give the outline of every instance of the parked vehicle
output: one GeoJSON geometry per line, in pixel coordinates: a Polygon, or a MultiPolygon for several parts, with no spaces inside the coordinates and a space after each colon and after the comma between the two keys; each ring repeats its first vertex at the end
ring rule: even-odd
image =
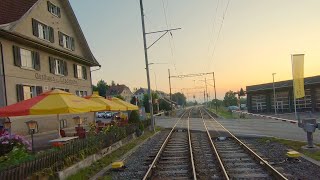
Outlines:
{"type": "Polygon", "coordinates": [[[105,112],[97,112],[96,115],[97,118],[104,118],[104,116],[105,112]]]}
{"type": "Polygon", "coordinates": [[[110,112],[105,112],[104,117],[104,118],[109,119],[107,118],[112,118],[112,113],[110,112]]]}
{"type": "Polygon", "coordinates": [[[236,110],[240,110],[238,106],[229,106],[228,109],[229,111],[236,110]]]}

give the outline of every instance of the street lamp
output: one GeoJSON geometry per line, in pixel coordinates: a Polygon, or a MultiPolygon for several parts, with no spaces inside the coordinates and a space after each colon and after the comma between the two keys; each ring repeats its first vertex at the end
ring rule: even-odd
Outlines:
{"type": "Polygon", "coordinates": [[[73,117],[74,122],[77,126],[78,125],[79,128],[82,123],[82,118],[81,120],[80,116],[75,116],[77,117],[73,117]]]}
{"type": "Polygon", "coordinates": [[[273,86],[274,100],[274,105],[275,115],[277,115],[277,111],[276,102],[276,97],[275,88],[274,79],[274,75],[276,75],[276,73],[272,73],[273,79],[273,86]]]}
{"type": "Polygon", "coordinates": [[[35,131],[35,130],[37,127],[37,121],[29,120],[31,121],[27,121],[26,123],[31,134],[32,148],[32,152],[34,152],[34,144],[33,135],[35,131]]]}
{"type": "Polygon", "coordinates": [[[9,136],[11,140],[11,125],[12,123],[8,117],[8,121],[5,121],[3,124],[5,129],[9,131],[9,136]]]}

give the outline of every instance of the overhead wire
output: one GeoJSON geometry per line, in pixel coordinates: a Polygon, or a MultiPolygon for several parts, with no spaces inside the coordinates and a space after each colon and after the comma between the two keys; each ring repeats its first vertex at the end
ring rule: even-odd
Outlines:
{"type": "MultiPolygon", "coordinates": [[[[169,31],[171,39],[170,38],[168,38],[170,47],[172,61],[174,66],[175,71],[177,71],[176,67],[176,63],[174,57],[174,51],[173,49],[171,40],[173,41],[173,36],[171,32],[172,31],[169,31]]],[[[166,7],[168,8],[168,0],[166,6],[165,5],[164,0],[162,0],[162,5],[164,16],[167,29],[169,29],[169,25],[167,16],[167,12],[166,7]]]]}
{"type": "Polygon", "coordinates": [[[224,22],[225,16],[229,6],[230,0],[228,0],[227,5],[223,14],[222,21],[220,25],[219,32],[218,30],[218,35],[215,42],[213,47],[212,56],[211,55],[212,59],[214,55],[216,49],[217,43],[219,39],[222,27],[224,22]]]}

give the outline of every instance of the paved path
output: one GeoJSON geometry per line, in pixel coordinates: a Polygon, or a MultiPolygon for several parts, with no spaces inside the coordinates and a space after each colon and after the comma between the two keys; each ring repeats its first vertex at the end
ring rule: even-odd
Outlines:
{"type": "MultiPolygon", "coordinates": [[[[300,128],[295,124],[288,123],[284,122],[267,119],[217,119],[223,126],[236,135],[247,135],[268,136],[272,136],[280,138],[296,140],[301,141],[306,141],[306,133],[300,128]]],[[[156,125],[167,128],[171,127],[174,125],[178,118],[165,118],[157,117],[156,120],[156,125]]],[[[199,121],[197,122],[193,122],[191,129],[197,130],[201,129],[202,124],[202,120],[197,118],[192,118],[191,121],[199,121]]],[[[314,133],[314,142],[320,144],[320,130],[316,130],[316,133],[314,133]]]]}

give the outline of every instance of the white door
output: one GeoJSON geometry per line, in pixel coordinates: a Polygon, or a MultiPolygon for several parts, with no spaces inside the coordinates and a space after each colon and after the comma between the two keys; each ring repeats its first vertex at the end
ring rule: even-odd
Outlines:
{"type": "Polygon", "coordinates": [[[277,101],[276,104],[277,112],[283,112],[283,101],[277,101]]]}
{"type": "Polygon", "coordinates": [[[257,112],[262,112],[262,103],[256,103],[257,112]]]}

